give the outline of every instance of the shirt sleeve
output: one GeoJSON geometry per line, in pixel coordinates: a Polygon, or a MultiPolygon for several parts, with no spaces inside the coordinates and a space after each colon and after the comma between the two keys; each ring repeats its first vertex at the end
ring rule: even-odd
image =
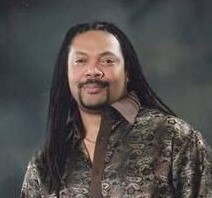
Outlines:
{"type": "Polygon", "coordinates": [[[37,168],[35,162],[34,164],[34,160],[33,160],[29,162],[26,173],[24,179],[21,191],[21,198],[41,198],[42,196],[42,192],[41,183],[37,168]]]}
{"type": "Polygon", "coordinates": [[[204,141],[200,133],[192,128],[192,127],[183,121],[177,118],[172,118],[168,121],[169,129],[170,129],[175,131],[175,135],[173,139],[173,152],[172,173],[175,197],[192,198],[212,198],[212,169],[211,150],[204,141]]]}

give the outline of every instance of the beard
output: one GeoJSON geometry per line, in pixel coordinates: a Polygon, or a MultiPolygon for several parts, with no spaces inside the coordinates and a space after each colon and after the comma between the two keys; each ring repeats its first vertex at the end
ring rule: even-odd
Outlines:
{"type": "Polygon", "coordinates": [[[84,110],[91,112],[100,112],[104,110],[102,109],[105,109],[109,104],[109,89],[106,89],[105,92],[106,92],[105,95],[106,95],[104,100],[100,101],[100,102],[92,104],[90,103],[88,103],[84,100],[82,92],[80,92],[79,96],[79,100],[81,108],[84,110]]]}
{"type": "Polygon", "coordinates": [[[98,113],[103,111],[109,104],[110,100],[109,83],[110,82],[97,80],[93,79],[91,79],[83,83],[80,83],[79,86],[79,98],[80,108],[85,111],[94,113],[98,113]],[[99,87],[103,89],[102,91],[106,92],[105,93],[103,97],[95,102],[92,101],[92,99],[88,101],[84,98],[87,96],[84,96],[83,91],[83,86],[94,84],[99,87]]]}

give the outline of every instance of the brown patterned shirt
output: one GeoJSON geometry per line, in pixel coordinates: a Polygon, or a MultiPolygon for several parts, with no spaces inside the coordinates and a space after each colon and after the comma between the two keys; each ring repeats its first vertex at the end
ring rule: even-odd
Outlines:
{"type": "MultiPolygon", "coordinates": [[[[76,197],[79,198],[94,197],[125,198],[212,198],[212,164],[208,149],[199,132],[195,130],[189,125],[181,119],[161,113],[160,111],[142,108],[137,112],[133,122],[130,122],[121,112],[116,110],[114,106],[106,113],[109,118],[109,123],[103,123],[99,131],[93,165],[85,153],[83,143],[79,144],[75,151],[75,155],[67,160],[65,171],[62,180],[62,186],[60,192],[60,198],[76,197]],[[101,196],[95,195],[95,191],[100,190],[101,196]]],[[[30,162],[25,177],[21,194],[21,198],[56,198],[55,194],[47,194],[46,185],[42,183],[42,176],[38,167],[39,159],[39,153],[30,162]]],[[[76,128],[74,128],[74,133],[78,133],[76,128]]]]}

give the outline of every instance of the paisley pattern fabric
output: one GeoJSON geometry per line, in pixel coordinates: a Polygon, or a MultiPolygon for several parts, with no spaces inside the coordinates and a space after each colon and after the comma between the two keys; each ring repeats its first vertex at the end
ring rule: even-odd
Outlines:
{"type": "MultiPolygon", "coordinates": [[[[212,198],[212,163],[209,149],[204,142],[199,132],[195,130],[185,122],[178,118],[164,114],[156,110],[141,108],[137,115],[133,124],[129,123],[123,116],[113,109],[111,116],[112,126],[106,150],[106,154],[104,162],[104,169],[101,182],[102,192],[102,197],[113,198],[208,198],[212,198]]],[[[60,198],[66,198],[71,197],[82,198],[91,197],[90,188],[92,168],[92,164],[83,151],[83,143],[76,149],[74,157],[68,158],[66,168],[62,180],[62,187],[60,193],[60,198]]],[[[56,198],[55,194],[48,194],[46,190],[46,185],[42,183],[39,167],[39,153],[29,162],[24,181],[21,194],[21,198],[56,198]]]]}

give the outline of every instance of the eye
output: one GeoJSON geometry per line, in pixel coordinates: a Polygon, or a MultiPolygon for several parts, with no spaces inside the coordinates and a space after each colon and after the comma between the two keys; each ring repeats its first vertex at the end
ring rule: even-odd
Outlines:
{"type": "Polygon", "coordinates": [[[103,65],[108,66],[106,65],[111,66],[114,64],[115,64],[115,59],[111,57],[105,57],[100,59],[100,64],[103,65]]]}
{"type": "Polygon", "coordinates": [[[82,65],[86,63],[86,59],[84,58],[78,58],[75,60],[75,64],[78,65],[82,65]]]}

